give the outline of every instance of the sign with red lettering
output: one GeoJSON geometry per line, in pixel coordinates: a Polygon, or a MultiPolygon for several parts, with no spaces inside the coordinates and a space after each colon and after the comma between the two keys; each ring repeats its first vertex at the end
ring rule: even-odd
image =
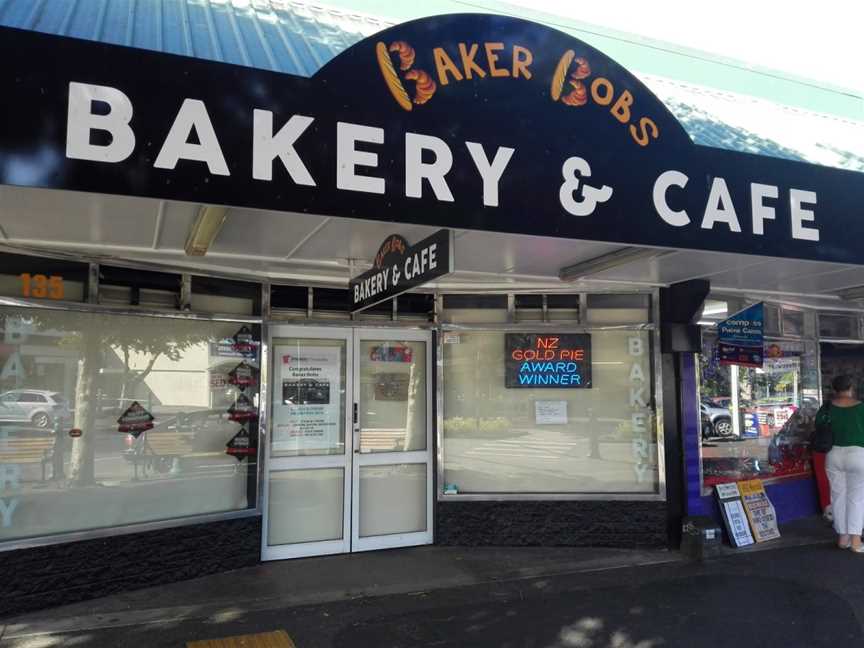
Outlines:
{"type": "Polygon", "coordinates": [[[505,387],[510,388],[591,388],[591,336],[587,334],[562,334],[508,333],[505,337],[505,387]]]}

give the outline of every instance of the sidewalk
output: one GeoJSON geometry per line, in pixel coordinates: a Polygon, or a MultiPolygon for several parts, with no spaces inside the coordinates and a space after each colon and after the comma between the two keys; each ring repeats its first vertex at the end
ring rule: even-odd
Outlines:
{"type": "MultiPolygon", "coordinates": [[[[641,579],[658,577],[673,578],[704,571],[675,552],[572,548],[462,548],[430,546],[406,549],[268,563],[251,568],[32,613],[0,621],[0,648],[16,648],[67,645],[52,640],[68,636],[86,636],[97,643],[75,641],[73,645],[120,645],[98,642],[98,636],[182,627],[186,624],[219,624],[224,637],[233,621],[249,623],[256,618],[283,618],[294,608],[366,602],[367,608],[376,597],[386,606],[428,596],[442,601],[507,596],[523,596],[523,590],[551,595],[593,583],[598,587],[631,586],[641,579]]],[[[782,539],[744,552],[730,549],[725,555],[757,557],[756,551],[830,544],[832,534],[819,520],[811,519],[784,526],[782,539]]],[[[721,568],[725,557],[705,564],[710,572],[721,568]]]]}

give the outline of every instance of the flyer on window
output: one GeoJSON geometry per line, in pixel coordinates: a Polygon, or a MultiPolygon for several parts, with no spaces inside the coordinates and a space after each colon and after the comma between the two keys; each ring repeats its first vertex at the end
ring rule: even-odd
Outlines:
{"type": "Polygon", "coordinates": [[[325,347],[286,345],[275,347],[274,354],[276,369],[273,409],[273,447],[275,451],[328,449],[336,447],[341,443],[341,396],[342,350],[338,347],[325,347]]]}

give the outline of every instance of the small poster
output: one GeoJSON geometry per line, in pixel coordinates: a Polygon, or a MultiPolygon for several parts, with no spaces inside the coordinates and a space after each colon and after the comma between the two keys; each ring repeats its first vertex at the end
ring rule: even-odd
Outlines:
{"type": "Polygon", "coordinates": [[[719,501],[724,523],[731,543],[736,547],[748,546],[754,544],[754,539],[751,533],[747,516],[742,503],[740,491],[735,483],[716,484],[715,493],[719,501]]]}
{"type": "Polygon", "coordinates": [[[392,345],[386,344],[373,347],[370,352],[370,360],[374,362],[390,362],[411,363],[413,359],[413,351],[409,346],[401,344],[392,345]]]}
{"type": "Polygon", "coordinates": [[[273,414],[273,446],[275,450],[302,450],[334,448],[341,442],[341,432],[342,400],[340,391],[342,371],[342,350],[337,347],[326,347],[286,345],[275,347],[277,389],[274,393],[273,414]]]}
{"type": "Polygon", "coordinates": [[[257,373],[256,369],[244,361],[239,364],[228,374],[229,378],[228,382],[232,385],[245,389],[247,387],[254,384],[257,380],[257,373]]]}
{"type": "Polygon", "coordinates": [[[540,425],[566,425],[568,422],[567,405],[567,401],[559,400],[554,401],[535,401],[535,424],[540,425]]]}
{"type": "Polygon", "coordinates": [[[233,456],[240,462],[246,457],[255,455],[256,451],[249,433],[244,426],[226,445],[226,454],[233,456]]]}
{"type": "Polygon", "coordinates": [[[229,420],[242,423],[257,418],[258,414],[258,409],[253,402],[246,394],[241,393],[237,398],[233,405],[228,410],[229,420]]]}
{"type": "Polygon", "coordinates": [[[248,325],[243,325],[232,338],[233,342],[232,347],[233,351],[244,356],[256,355],[257,351],[257,343],[251,330],[248,325]]]}
{"type": "Polygon", "coordinates": [[[141,433],[154,427],[153,422],[154,418],[138,401],[134,401],[118,419],[118,431],[122,433],[127,433],[137,438],[141,433]]]}
{"type": "Polygon", "coordinates": [[[376,401],[407,401],[409,389],[409,373],[379,373],[374,376],[375,380],[374,391],[376,401]]]}
{"type": "Polygon", "coordinates": [[[781,537],[780,536],[775,509],[768,497],[761,480],[756,479],[738,482],[742,500],[756,542],[763,542],[781,537]]]}
{"type": "Polygon", "coordinates": [[[764,304],[760,302],[742,310],[717,324],[718,334],[718,347],[720,365],[735,365],[747,367],[762,368],[764,357],[764,304]]]}

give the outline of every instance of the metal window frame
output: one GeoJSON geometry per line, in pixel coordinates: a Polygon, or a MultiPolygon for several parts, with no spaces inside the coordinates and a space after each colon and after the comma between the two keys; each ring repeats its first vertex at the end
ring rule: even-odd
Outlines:
{"type": "Polygon", "coordinates": [[[666,501],[665,435],[663,425],[662,372],[660,347],[655,335],[659,328],[659,291],[652,291],[651,296],[651,321],[642,324],[596,325],[562,322],[528,322],[484,325],[480,323],[464,324],[439,324],[436,345],[436,379],[437,383],[436,402],[436,500],[440,502],[463,501],[666,501]],[[654,404],[654,418],[657,470],[657,491],[650,493],[591,492],[507,493],[468,493],[444,494],[444,464],[445,460],[444,419],[444,387],[445,383],[444,352],[444,338],[447,332],[523,332],[529,330],[554,330],[563,333],[588,333],[594,331],[649,331],[649,357],[653,374],[652,397],[654,404]]]}

